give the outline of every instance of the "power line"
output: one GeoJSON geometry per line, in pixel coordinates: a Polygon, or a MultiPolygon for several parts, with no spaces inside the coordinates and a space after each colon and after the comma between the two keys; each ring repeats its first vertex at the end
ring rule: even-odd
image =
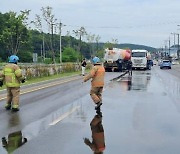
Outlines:
{"type": "MultiPolygon", "coordinates": [[[[180,20],[179,22],[177,21],[171,21],[167,22],[162,22],[149,24],[139,25],[125,26],[92,26],[88,25],[84,26],[83,27],[88,28],[92,28],[95,29],[93,28],[102,29],[115,29],[130,28],[128,29],[135,28],[142,28],[151,27],[160,26],[171,25],[175,24],[176,25],[180,23],[180,20]]],[[[83,25],[79,26],[81,25],[66,25],[69,27],[82,27],[82,26],[83,25]]]]}

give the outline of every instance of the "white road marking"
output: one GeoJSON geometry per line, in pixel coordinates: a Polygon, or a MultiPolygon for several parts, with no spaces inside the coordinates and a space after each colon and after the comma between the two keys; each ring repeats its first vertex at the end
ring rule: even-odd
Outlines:
{"type": "Polygon", "coordinates": [[[73,108],[69,111],[60,116],[59,118],[55,120],[51,123],[48,125],[52,125],[50,126],[55,125],[56,125],[56,124],[64,119],[74,112],[81,107],[79,106],[77,106],[73,108]]]}

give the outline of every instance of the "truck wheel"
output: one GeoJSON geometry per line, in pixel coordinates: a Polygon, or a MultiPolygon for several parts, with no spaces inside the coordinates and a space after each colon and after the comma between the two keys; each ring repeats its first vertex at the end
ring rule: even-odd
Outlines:
{"type": "Polygon", "coordinates": [[[105,68],[105,71],[108,72],[109,72],[109,69],[105,68]]]}

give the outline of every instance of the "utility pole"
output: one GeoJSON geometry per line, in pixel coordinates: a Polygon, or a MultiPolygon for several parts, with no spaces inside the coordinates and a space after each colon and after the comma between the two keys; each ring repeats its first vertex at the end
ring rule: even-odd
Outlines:
{"type": "MultiPolygon", "coordinates": [[[[175,39],[175,35],[177,35],[178,39],[178,44],[177,53],[177,57],[179,60],[179,33],[172,33],[170,34],[174,34],[174,41],[175,39]]],[[[175,45],[174,46],[174,51],[175,49],[175,45]]],[[[173,42],[175,43],[175,41],[173,42]]]]}
{"type": "Polygon", "coordinates": [[[59,49],[60,53],[60,58],[59,56],[60,60],[60,65],[62,62],[62,54],[61,41],[61,33],[62,23],[60,21],[59,28],[59,33],[60,37],[59,44],[60,51],[59,49]]]}
{"type": "Polygon", "coordinates": [[[167,41],[169,40],[165,40],[164,42],[165,46],[165,56],[166,58],[168,53],[167,50],[167,41]]]}
{"type": "Polygon", "coordinates": [[[55,57],[54,46],[53,33],[53,26],[56,25],[52,23],[51,26],[51,34],[52,40],[51,44],[52,52],[52,58],[54,65],[55,63],[55,57]]]}
{"type": "Polygon", "coordinates": [[[60,37],[59,42],[59,49],[60,55],[59,60],[60,58],[60,65],[62,62],[62,49],[61,38],[62,30],[62,26],[66,26],[67,25],[63,25],[60,20],[59,27],[59,33],[60,37]]]}
{"type": "Polygon", "coordinates": [[[45,62],[45,55],[46,57],[45,51],[45,47],[44,36],[44,32],[43,35],[43,46],[42,44],[43,48],[42,50],[43,52],[43,58],[45,62]]]}
{"type": "MultiPolygon", "coordinates": [[[[178,49],[177,54],[178,60],[180,58],[180,54],[179,41],[179,32],[178,34],[178,49]]],[[[179,27],[180,25],[176,25],[179,27]]],[[[179,29],[178,28],[178,30],[179,30],[179,29]]]]}
{"type": "Polygon", "coordinates": [[[177,56],[179,60],[179,55],[180,57],[179,52],[179,33],[177,34],[178,38],[178,45],[177,56]]]}
{"type": "Polygon", "coordinates": [[[174,51],[175,49],[175,35],[177,34],[174,33],[170,33],[174,35],[174,51]]]}
{"type": "Polygon", "coordinates": [[[171,55],[170,50],[170,36],[168,42],[169,40],[169,57],[171,55]]]}

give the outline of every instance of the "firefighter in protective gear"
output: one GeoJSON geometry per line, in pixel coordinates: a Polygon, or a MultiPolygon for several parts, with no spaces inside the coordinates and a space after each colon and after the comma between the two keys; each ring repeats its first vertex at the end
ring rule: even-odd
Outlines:
{"type": "Polygon", "coordinates": [[[89,74],[84,77],[84,82],[89,81],[87,80],[92,79],[91,84],[91,86],[90,95],[92,99],[96,105],[95,109],[98,110],[102,104],[102,94],[104,83],[105,70],[101,63],[100,64],[100,59],[98,57],[94,57],[93,59],[93,63],[94,65],[89,74]]]}
{"type": "Polygon", "coordinates": [[[98,114],[96,115],[95,115],[90,124],[91,129],[92,133],[92,143],[88,138],[84,138],[84,143],[89,146],[94,153],[95,154],[103,154],[103,152],[105,149],[105,144],[104,129],[102,123],[102,114],[98,114]]]}
{"type": "Polygon", "coordinates": [[[12,152],[14,151],[21,146],[27,142],[27,138],[23,138],[22,133],[21,131],[19,131],[9,134],[7,140],[6,137],[3,137],[2,139],[2,143],[3,147],[7,150],[8,154],[14,153],[12,152]]]}
{"type": "Polygon", "coordinates": [[[22,72],[17,63],[19,59],[16,55],[11,55],[9,59],[9,63],[4,67],[1,73],[1,77],[3,78],[3,82],[4,82],[7,88],[7,101],[5,107],[8,110],[12,109],[12,111],[19,111],[19,102],[20,88],[20,84],[21,82],[25,82],[25,77],[22,76],[22,72]]]}

